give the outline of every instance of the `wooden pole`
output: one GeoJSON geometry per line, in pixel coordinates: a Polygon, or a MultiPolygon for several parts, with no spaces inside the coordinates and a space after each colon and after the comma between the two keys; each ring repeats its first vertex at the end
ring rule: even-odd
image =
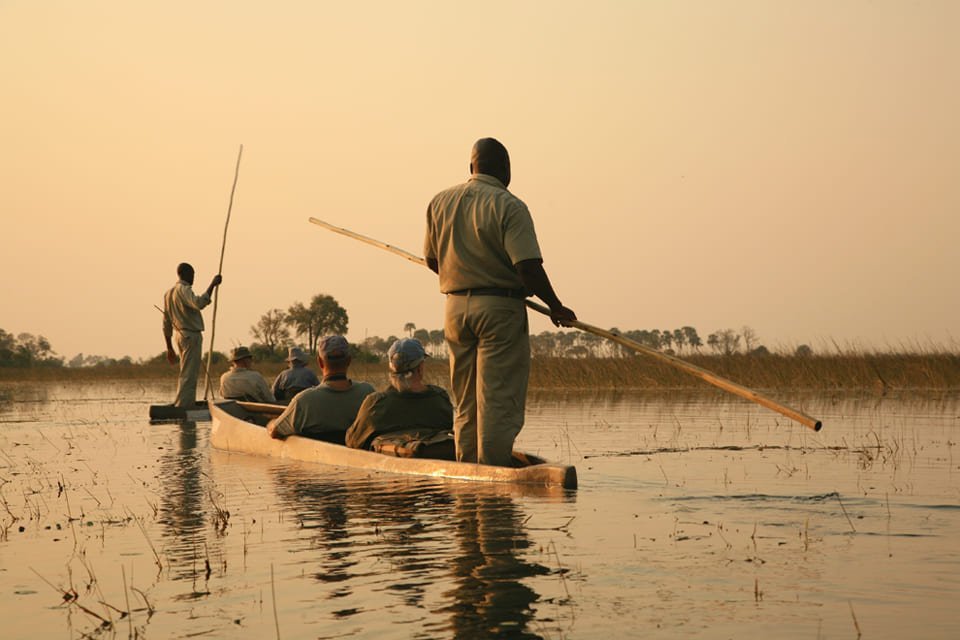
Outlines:
{"type": "MultiPolygon", "coordinates": [[[[606,338],[642,354],[650,356],[695,376],[717,387],[780,413],[818,432],[822,427],[821,421],[783,405],[752,390],[671,355],[663,353],[622,336],[593,326],[578,320],[570,325],[586,332],[606,338]]],[[[422,258],[396,247],[311,217],[310,222],[341,234],[389,251],[420,265],[426,266],[426,261],[422,258]]],[[[549,317],[550,313],[548,308],[531,300],[526,300],[526,306],[549,317]]]]}
{"type": "MultiPolygon", "coordinates": [[[[206,402],[212,394],[211,380],[210,375],[214,345],[217,312],[219,293],[219,286],[214,290],[213,311],[211,323],[210,345],[207,359],[204,401],[206,402]]],[[[240,144],[235,169],[235,173],[230,195],[227,214],[224,229],[219,264],[217,274],[222,274],[223,265],[227,235],[238,178],[241,158],[244,145],[240,144]]]]}

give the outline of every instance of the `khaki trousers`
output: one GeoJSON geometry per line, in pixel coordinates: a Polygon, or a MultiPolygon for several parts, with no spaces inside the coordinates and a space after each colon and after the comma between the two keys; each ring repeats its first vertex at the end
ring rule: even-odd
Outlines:
{"type": "Polygon", "coordinates": [[[463,296],[447,295],[445,309],[445,337],[450,351],[451,393],[454,406],[454,431],[457,460],[504,466],[511,466],[513,444],[524,423],[525,402],[530,368],[529,334],[526,308],[523,300],[494,296],[463,296]]]}
{"type": "Polygon", "coordinates": [[[176,398],[174,403],[176,407],[193,408],[196,402],[196,390],[202,359],[202,334],[198,332],[188,332],[182,333],[178,332],[177,339],[180,352],[180,368],[176,398]]]}

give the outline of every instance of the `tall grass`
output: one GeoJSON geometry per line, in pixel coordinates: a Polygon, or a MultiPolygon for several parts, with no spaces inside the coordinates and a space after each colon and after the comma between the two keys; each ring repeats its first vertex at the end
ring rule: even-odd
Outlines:
{"type": "MultiPolygon", "coordinates": [[[[750,388],[792,390],[842,390],[873,391],[881,394],[896,390],[960,390],[960,355],[942,353],[912,354],[845,353],[844,354],[800,357],[781,355],[752,356],[740,354],[725,356],[692,355],[683,359],[715,374],[750,388]]],[[[678,369],[654,359],[639,356],[628,358],[593,359],[534,359],[530,385],[535,388],[594,388],[685,389],[708,388],[708,384],[678,369]]]]}
{"type": "MultiPolygon", "coordinates": [[[[841,391],[865,391],[880,394],[896,391],[937,391],[960,390],[960,354],[941,352],[913,353],[848,352],[802,357],[779,354],[755,356],[741,354],[727,355],[689,355],[684,359],[715,374],[754,389],[841,391]]],[[[678,369],[654,359],[640,355],[622,358],[533,358],[531,370],[530,388],[548,390],[609,389],[694,390],[711,388],[708,384],[678,369]]],[[[0,369],[0,381],[85,381],[137,379],[175,379],[178,371],[175,366],[153,364],[104,366],[85,368],[68,368],[0,369]]],[[[388,383],[386,363],[357,363],[349,369],[352,379],[369,381],[380,389],[388,383]]],[[[431,383],[448,387],[449,368],[446,359],[433,358],[426,360],[426,380],[431,383]]],[[[257,363],[254,368],[261,372],[269,382],[284,368],[284,363],[257,363]]],[[[224,363],[212,369],[216,388],[220,376],[228,367],[224,363]]]]}

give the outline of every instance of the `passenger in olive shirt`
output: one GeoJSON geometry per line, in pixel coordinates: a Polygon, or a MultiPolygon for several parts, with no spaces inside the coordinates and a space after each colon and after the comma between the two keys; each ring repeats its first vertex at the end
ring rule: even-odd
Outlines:
{"type": "Polygon", "coordinates": [[[345,431],[354,420],[364,399],[376,390],[368,382],[353,382],[347,375],[351,360],[348,341],[341,336],[325,336],[317,345],[317,362],[322,375],[321,383],[296,395],[281,415],[267,424],[268,433],[274,438],[283,439],[291,435],[301,435],[343,444],[345,431]]]}
{"type": "Polygon", "coordinates": [[[421,343],[417,339],[405,338],[393,343],[388,352],[390,372],[390,387],[384,391],[370,395],[364,401],[354,422],[347,431],[346,444],[353,448],[377,450],[376,440],[382,436],[403,434],[414,440],[436,444],[441,440],[447,440],[452,444],[453,407],[446,391],[440,387],[423,383],[423,365],[426,355],[421,343]]]}

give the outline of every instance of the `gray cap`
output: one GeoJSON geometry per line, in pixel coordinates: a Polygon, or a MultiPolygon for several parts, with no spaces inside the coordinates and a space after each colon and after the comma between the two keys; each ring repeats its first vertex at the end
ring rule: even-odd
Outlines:
{"type": "Polygon", "coordinates": [[[245,358],[253,358],[252,354],[249,349],[245,346],[238,346],[232,350],[231,361],[235,362],[241,360],[245,358]]]}
{"type": "Polygon", "coordinates": [[[330,335],[322,338],[319,342],[317,347],[318,353],[326,359],[333,360],[343,359],[349,356],[349,344],[343,336],[337,335],[330,335]]]}
{"type": "Polygon", "coordinates": [[[396,341],[391,345],[388,351],[389,364],[391,372],[398,374],[405,373],[414,369],[423,362],[427,356],[422,345],[418,340],[411,338],[404,338],[396,341]]]}
{"type": "Polygon", "coordinates": [[[290,362],[297,361],[304,363],[309,362],[309,359],[303,351],[298,347],[294,346],[288,348],[288,355],[286,361],[290,362]]]}

